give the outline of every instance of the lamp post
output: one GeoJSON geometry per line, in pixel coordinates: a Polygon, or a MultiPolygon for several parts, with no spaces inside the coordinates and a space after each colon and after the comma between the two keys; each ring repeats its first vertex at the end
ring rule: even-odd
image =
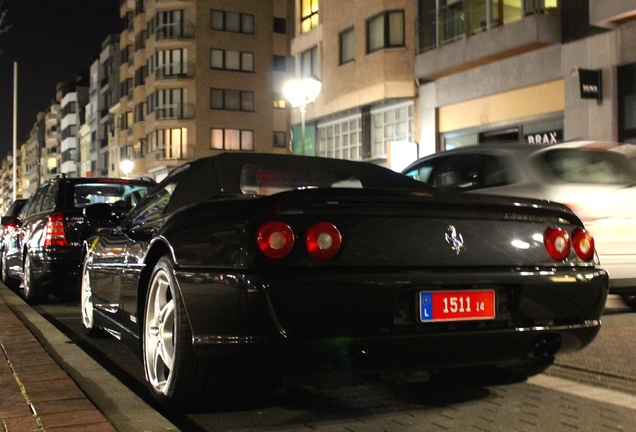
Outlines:
{"type": "Polygon", "coordinates": [[[307,104],[314,102],[320,92],[322,83],[314,77],[306,77],[300,80],[298,79],[292,79],[286,82],[283,88],[283,92],[285,97],[294,108],[299,108],[301,115],[301,154],[305,156],[305,117],[307,104]]]}
{"type": "Polygon", "coordinates": [[[121,160],[119,166],[125,177],[128,177],[131,172],[133,171],[134,167],[134,163],[132,160],[128,159],[123,159],[125,160],[121,160]]]}

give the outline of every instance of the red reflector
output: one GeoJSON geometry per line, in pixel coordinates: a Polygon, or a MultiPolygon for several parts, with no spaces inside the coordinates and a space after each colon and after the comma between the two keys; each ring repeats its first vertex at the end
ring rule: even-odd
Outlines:
{"type": "Polygon", "coordinates": [[[44,246],[68,246],[68,244],[65,235],[64,225],[63,218],[64,220],[63,214],[59,212],[55,212],[49,217],[46,223],[45,230],[45,235],[44,246]]]}
{"type": "Polygon", "coordinates": [[[577,228],[572,232],[572,242],[573,248],[577,256],[583,260],[588,261],[592,259],[594,255],[595,250],[594,241],[593,237],[585,229],[577,228]]]}
{"type": "Polygon", "coordinates": [[[559,227],[549,227],[544,234],[544,245],[550,257],[557,261],[564,261],[569,255],[571,247],[569,234],[563,229],[559,227]]]}
{"type": "Polygon", "coordinates": [[[317,259],[326,260],[333,258],[339,251],[342,243],[342,237],[338,229],[332,224],[328,222],[318,222],[310,227],[305,234],[305,245],[310,255],[317,259]]]}
{"type": "Polygon", "coordinates": [[[271,221],[262,225],[257,232],[257,244],[262,253],[266,256],[273,259],[279,259],[288,255],[294,247],[294,234],[292,229],[285,223],[278,221],[271,221]]]}

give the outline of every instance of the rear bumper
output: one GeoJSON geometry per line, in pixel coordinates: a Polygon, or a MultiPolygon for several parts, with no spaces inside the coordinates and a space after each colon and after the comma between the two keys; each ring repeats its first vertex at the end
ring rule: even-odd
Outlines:
{"type": "Polygon", "coordinates": [[[81,267],[80,249],[76,250],[68,250],[60,252],[43,251],[40,255],[35,257],[34,266],[35,277],[38,283],[49,285],[59,284],[65,286],[79,286],[81,267]]]}
{"type": "Polygon", "coordinates": [[[366,372],[404,371],[494,365],[498,366],[524,364],[538,357],[580,350],[591,342],[600,329],[600,320],[608,293],[608,277],[606,271],[592,268],[534,269],[426,271],[371,271],[310,269],[261,272],[252,275],[178,271],[177,276],[192,329],[194,346],[198,357],[211,359],[225,371],[260,373],[265,369],[302,370],[341,366],[366,372]],[[496,319],[488,320],[422,323],[417,318],[417,298],[420,291],[492,288],[496,294],[496,319]]]}
{"type": "Polygon", "coordinates": [[[554,355],[581,350],[591,342],[600,330],[600,321],[593,320],[574,326],[559,326],[509,329],[500,331],[424,334],[404,336],[370,337],[346,337],[310,340],[267,340],[229,344],[208,339],[195,339],[195,348],[200,359],[211,364],[225,375],[257,375],[273,373],[300,373],[324,370],[345,370],[363,374],[429,371],[481,366],[512,367],[540,361],[550,361],[554,355]]]}

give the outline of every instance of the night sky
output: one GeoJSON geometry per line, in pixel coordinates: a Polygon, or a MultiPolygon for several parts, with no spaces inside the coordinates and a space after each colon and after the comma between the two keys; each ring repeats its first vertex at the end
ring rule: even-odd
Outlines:
{"type": "Polygon", "coordinates": [[[37,119],[37,113],[46,110],[55,98],[57,82],[71,80],[80,72],[88,71],[90,65],[99,55],[102,43],[109,34],[118,34],[121,30],[119,15],[119,0],[2,0],[2,9],[7,11],[6,23],[12,27],[0,37],[0,160],[13,150],[13,114],[14,62],[18,62],[17,141],[18,148],[26,139],[37,119]]]}

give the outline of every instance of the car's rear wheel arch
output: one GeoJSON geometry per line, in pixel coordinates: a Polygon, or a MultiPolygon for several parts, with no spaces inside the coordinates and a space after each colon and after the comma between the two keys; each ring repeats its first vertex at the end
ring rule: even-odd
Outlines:
{"type": "MultiPolygon", "coordinates": [[[[143,329],[143,325],[145,305],[151,277],[154,269],[159,259],[168,254],[172,258],[171,250],[166,243],[160,241],[154,243],[149,250],[144,263],[144,267],[140,275],[138,290],[137,314],[139,321],[138,325],[140,330],[143,329]]],[[[142,349],[142,342],[140,337],[140,349],[142,349]]]]}

